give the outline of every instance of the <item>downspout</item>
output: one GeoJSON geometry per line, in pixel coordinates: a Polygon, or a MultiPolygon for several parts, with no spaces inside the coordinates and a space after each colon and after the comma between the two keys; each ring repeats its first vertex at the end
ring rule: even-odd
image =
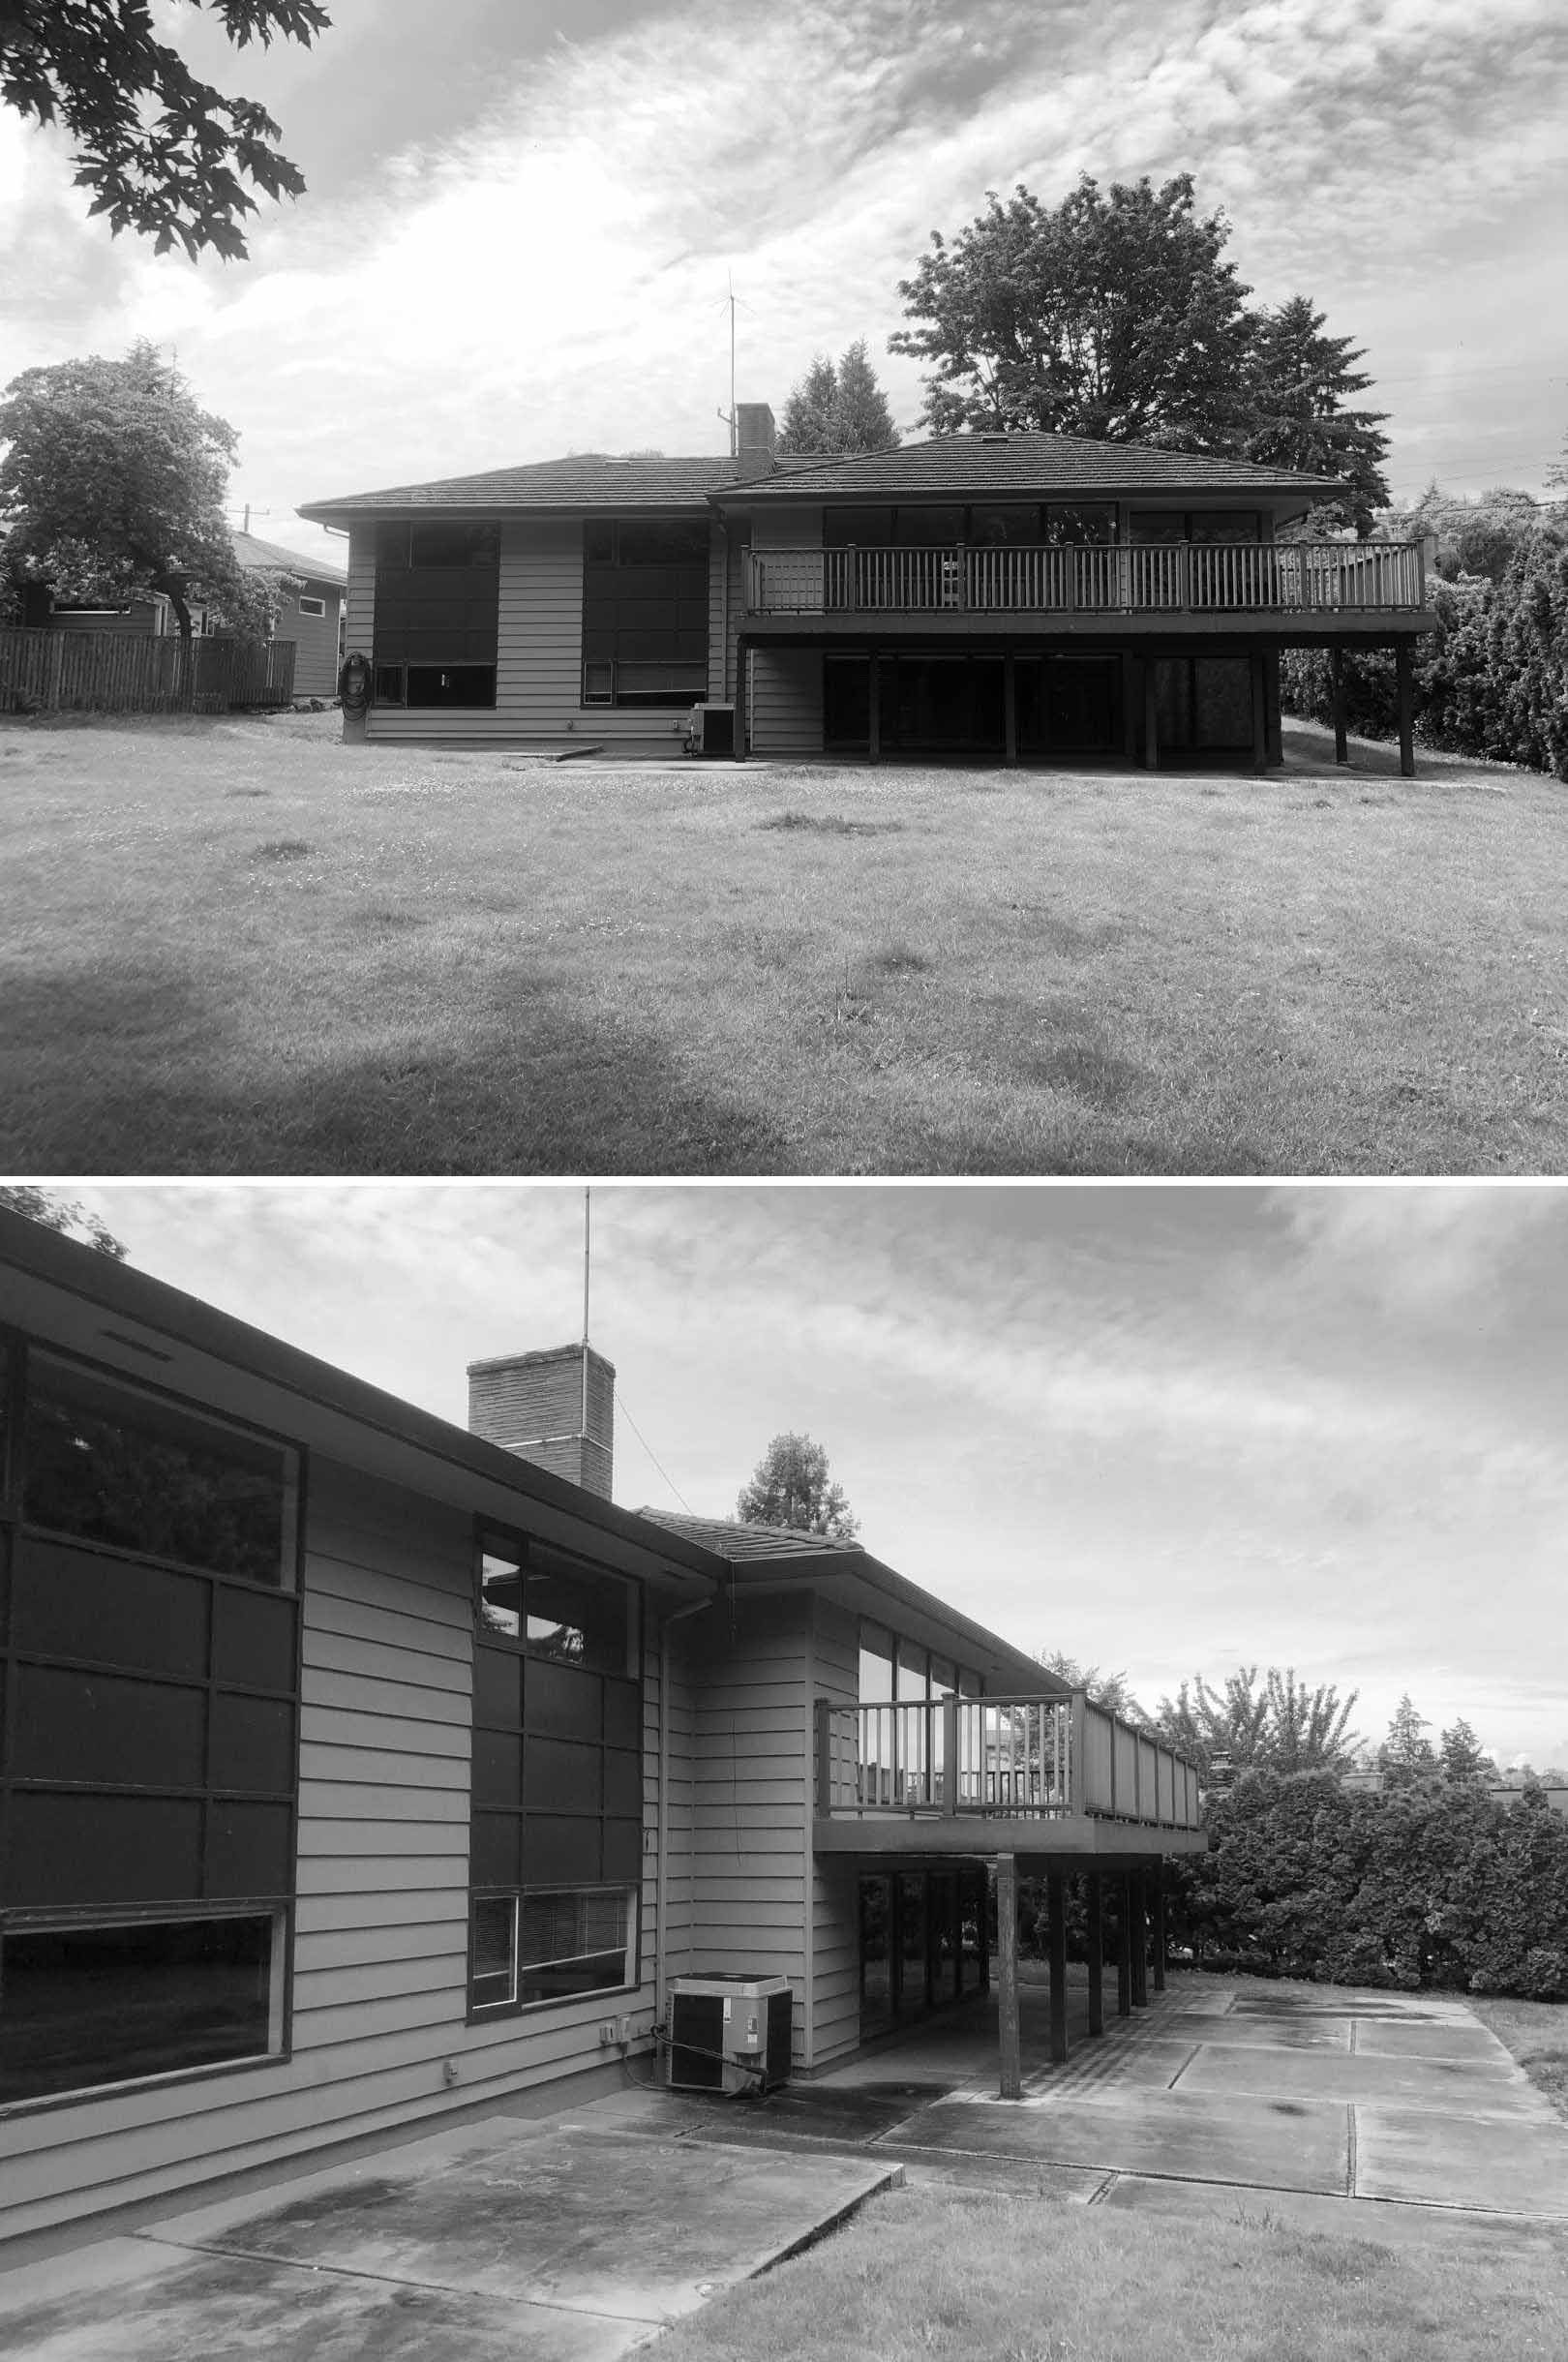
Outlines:
{"type": "Polygon", "coordinates": [[[674,1623],[704,1611],[713,1602],[707,1597],[662,1619],[660,1640],[659,1780],[656,1853],[657,1943],[655,1960],[655,2024],[667,2024],[667,1898],[669,1809],[670,1632],[674,1623]]]}
{"type": "Polygon", "coordinates": [[[721,604],[720,611],[721,632],[721,702],[728,702],[730,694],[729,601],[729,580],[731,553],[727,520],[720,511],[718,518],[718,526],[721,538],[721,604]]]}

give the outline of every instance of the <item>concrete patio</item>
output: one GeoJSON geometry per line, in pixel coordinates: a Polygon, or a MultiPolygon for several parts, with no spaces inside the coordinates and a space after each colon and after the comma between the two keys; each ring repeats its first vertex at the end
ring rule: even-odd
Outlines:
{"type": "Polygon", "coordinates": [[[1050,2066],[1044,1990],[1024,1987],[1024,2098],[997,2100],[995,2008],[982,2001],[865,2054],[844,2070],[752,2101],[633,2087],[554,2119],[498,2116],[214,2204],[178,2206],[9,2271],[0,2256],[0,2348],[11,2362],[210,2362],[257,2353],[284,2362],[615,2362],[706,2300],[823,2235],[869,2196],[907,2178],[1173,2217],[1262,2221],[1389,2245],[1568,2249],[1568,2126],[1462,2001],[1177,1975],[1148,2008],[1088,2039],[1082,1989],[1070,1993],[1069,2061],[1050,2066]]]}

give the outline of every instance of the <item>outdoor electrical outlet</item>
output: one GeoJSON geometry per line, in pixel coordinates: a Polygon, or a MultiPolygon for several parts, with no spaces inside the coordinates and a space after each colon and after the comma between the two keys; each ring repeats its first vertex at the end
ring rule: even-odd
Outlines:
{"type": "Polygon", "coordinates": [[[618,2038],[621,2046],[629,2046],[632,2037],[632,2027],[630,2015],[622,2015],[618,2021],[618,2038]]]}

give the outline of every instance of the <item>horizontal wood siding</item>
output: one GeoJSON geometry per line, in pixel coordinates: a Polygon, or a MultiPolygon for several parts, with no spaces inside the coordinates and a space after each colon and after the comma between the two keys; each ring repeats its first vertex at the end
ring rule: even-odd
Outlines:
{"type": "MultiPolygon", "coordinates": [[[[653,1855],[645,1851],[643,1986],[631,1997],[595,1996],[469,2027],[466,2018],[471,1658],[471,1520],[464,1513],[316,1461],[311,1465],[304,1602],[299,1835],[288,2058],[0,2119],[0,2237],[86,2214],[522,2090],[603,2063],[596,2026],[612,2010],[632,2012],[643,2034],[652,2014],[653,1855]]],[[[651,1648],[645,1734],[648,1827],[657,1804],[657,1658],[651,1648]]]]}
{"type": "Polygon", "coordinates": [[[495,710],[412,711],[391,707],[372,707],[367,735],[377,742],[538,747],[556,750],[603,746],[607,753],[680,755],[687,710],[582,708],[583,526],[581,520],[511,520],[501,526],[497,695],[495,710]]]}
{"type": "Polygon", "coordinates": [[[805,1893],[808,1836],[808,1602],[799,1598],[741,1599],[730,1606],[681,1625],[676,1634],[692,1697],[688,1870],[691,1924],[690,1970],[786,1976],[793,1985],[796,2064],[804,2065],[805,1893]]]}
{"type": "MultiPolygon", "coordinates": [[[[814,1864],[812,1903],[813,1922],[814,2024],[813,2069],[819,2070],[857,2048],[860,2040],[858,1874],[854,1861],[829,1858],[814,1864]]],[[[815,1609],[813,1643],[813,1693],[844,1705],[859,1702],[859,1625],[856,1616],[819,1599],[815,1609]]]]}
{"type": "Polygon", "coordinates": [[[350,529],[345,606],[346,654],[361,653],[370,661],[374,655],[376,532],[374,525],[362,524],[350,529]]]}
{"type": "Polygon", "coordinates": [[[340,609],[343,593],[334,588],[320,586],[305,594],[322,598],[325,609],[323,617],[300,614],[297,593],[288,593],[275,623],[275,639],[293,642],[296,649],[292,692],[296,699],[311,696],[332,699],[337,693],[339,627],[340,609]]]}
{"type": "Polygon", "coordinates": [[[749,723],[749,747],[756,755],[788,758],[820,756],[823,750],[823,661],[820,650],[763,645],[751,651],[749,723]]]}

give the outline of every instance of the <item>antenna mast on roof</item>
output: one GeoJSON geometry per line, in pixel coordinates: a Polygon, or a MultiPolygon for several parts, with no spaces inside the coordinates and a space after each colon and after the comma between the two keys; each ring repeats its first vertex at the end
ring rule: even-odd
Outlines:
{"type": "Polygon", "coordinates": [[[732,460],[738,456],[738,425],[736,396],[736,316],[737,300],[733,286],[733,275],[729,275],[729,290],[722,304],[728,309],[730,333],[730,406],[728,411],[721,409],[717,411],[717,416],[728,425],[730,437],[730,455],[732,460]]]}
{"type": "Polygon", "coordinates": [[[584,1193],[584,1306],[582,1350],[581,1432],[586,1441],[588,1426],[588,1342],[590,1265],[590,1190],[586,1187],[584,1193]]]}

